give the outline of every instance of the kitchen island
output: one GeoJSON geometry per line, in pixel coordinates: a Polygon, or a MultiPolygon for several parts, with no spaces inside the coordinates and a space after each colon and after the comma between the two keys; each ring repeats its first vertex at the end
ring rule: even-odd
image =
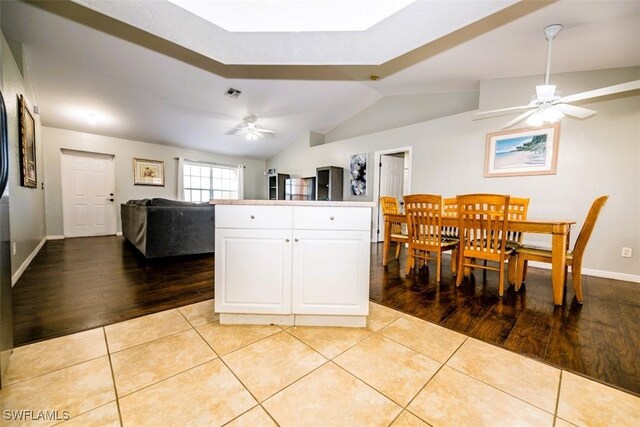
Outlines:
{"type": "Polygon", "coordinates": [[[365,327],[368,312],[372,202],[354,202],[255,200],[210,200],[215,206],[215,311],[220,314],[221,324],[242,323],[292,325],[365,327]]]}

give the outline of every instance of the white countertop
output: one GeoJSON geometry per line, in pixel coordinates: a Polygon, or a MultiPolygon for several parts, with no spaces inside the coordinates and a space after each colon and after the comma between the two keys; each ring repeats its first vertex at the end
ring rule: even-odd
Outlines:
{"type": "Polygon", "coordinates": [[[211,204],[228,205],[251,205],[274,206],[307,206],[336,207],[367,207],[371,208],[374,207],[373,202],[341,201],[317,201],[295,200],[240,200],[218,199],[212,199],[208,202],[211,204]]]}

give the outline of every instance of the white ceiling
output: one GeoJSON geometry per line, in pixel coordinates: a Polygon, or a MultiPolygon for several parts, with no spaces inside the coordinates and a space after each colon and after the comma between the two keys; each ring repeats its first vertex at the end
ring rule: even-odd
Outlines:
{"type": "MultiPolygon", "coordinates": [[[[22,44],[25,63],[44,125],[142,141],[153,142],[233,155],[266,158],[311,131],[325,133],[386,95],[418,94],[478,90],[480,80],[516,76],[544,74],[546,43],[541,29],[552,23],[561,23],[566,27],[554,43],[552,73],[632,66],[640,65],[640,1],[560,1],[556,2],[522,2],[472,23],[378,66],[265,66],[225,65],[206,56],[70,2],[46,2],[42,3],[2,2],[2,30],[6,38],[22,44]],[[279,131],[275,137],[252,141],[224,134],[249,114],[256,114],[260,125],[279,131]],[[229,86],[243,91],[239,99],[223,95],[229,86]],[[86,114],[95,114],[98,122],[93,126],[86,121],[86,114]],[[372,73],[382,77],[377,82],[367,79],[372,73]]],[[[149,11],[154,2],[110,2],[128,4],[132,9],[149,11]]],[[[316,53],[327,52],[340,46],[317,42],[312,47],[316,53]]],[[[458,8],[483,2],[457,0],[458,8]]],[[[418,0],[415,4],[429,5],[429,0],[418,0]]],[[[153,13],[147,14],[159,20],[161,25],[167,24],[153,13]]],[[[292,46],[284,43],[280,48],[285,52],[292,46]]],[[[366,49],[374,51],[379,47],[371,43],[366,49]]],[[[210,39],[202,42],[217,44],[210,39]]]]}

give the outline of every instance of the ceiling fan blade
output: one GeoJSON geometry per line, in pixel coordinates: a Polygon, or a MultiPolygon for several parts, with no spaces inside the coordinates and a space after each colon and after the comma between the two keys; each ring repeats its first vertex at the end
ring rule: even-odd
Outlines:
{"type": "Polygon", "coordinates": [[[566,115],[576,117],[580,119],[584,119],[593,116],[596,112],[596,111],[582,107],[571,105],[569,104],[559,103],[550,108],[554,108],[566,115]]]}
{"type": "Polygon", "coordinates": [[[503,113],[514,112],[525,109],[530,107],[528,105],[524,105],[524,106],[511,107],[507,108],[492,110],[474,113],[474,115],[478,116],[481,115],[489,115],[499,113],[503,113]]]}
{"type": "Polygon", "coordinates": [[[262,133],[275,134],[276,132],[277,131],[263,128],[256,128],[256,131],[262,133]]]}
{"type": "Polygon", "coordinates": [[[241,134],[246,132],[246,128],[232,128],[226,132],[225,135],[234,135],[241,134]]]}
{"type": "Polygon", "coordinates": [[[640,80],[638,80],[629,82],[610,86],[602,88],[584,92],[560,98],[558,102],[564,103],[568,103],[582,100],[604,96],[612,94],[635,90],[640,89],[640,80]]]}
{"type": "Polygon", "coordinates": [[[521,114],[509,122],[504,125],[499,129],[504,129],[508,128],[519,122],[523,120],[537,111],[539,111],[536,109],[532,109],[530,110],[525,112],[521,114]]]}

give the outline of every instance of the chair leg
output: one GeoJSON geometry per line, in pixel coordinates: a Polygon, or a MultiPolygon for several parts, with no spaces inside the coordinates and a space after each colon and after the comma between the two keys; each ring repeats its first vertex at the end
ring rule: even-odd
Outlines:
{"type": "Polygon", "coordinates": [[[521,281],[524,282],[526,279],[527,272],[528,266],[528,260],[524,260],[523,265],[521,281]]]}
{"type": "Polygon", "coordinates": [[[385,239],[383,243],[383,266],[387,266],[388,259],[389,243],[388,239],[385,239]]]}
{"type": "Polygon", "coordinates": [[[516,259],[515,285],[515,290],[518,292],[524,280],[524,274],[526,267],[526,261],[524,255],[517,254],[515,259],[516,259]]]}
{"type": "Polygon", "coordinates": [[[583,303],[583,296],[582,287],[581,280],[582,282],[581,271],[581,263],[572,263],[572,277],[575,295],[578,302],[581,304],[583,303]]]}
{"type": "Polygon", "coordinates": [[[454,276],[455,276],[457,271],[457,267],[458,259],[457,261],[458,256],[457,249],[452,249],[451,258],[451,271],[454,276]]]}
{"type": "MultiPolygon", "coordinates": [[[[504,272],[503,263],[499,261],[499,295],[501,298],[504,294],[504,272]]],[[[483,271],[486,273],[486,270],[483,271]]]]}
{"type": "Polygon", "coordinates": [[[413,250],[411,246],[410,245],[407,252],[406,269],[405,267],[406,273],[408,276],[413,266],[414,258],[413,254],[414,256],[413,250]]]}
{"type": "Polygon", "coordinates": [[[456,276],[456,286],[459,286],[462,282],[463,276],[464,278],[463,269],[464,257],[462,252],[461,250],[458,254],[459,261],[458,262],[458,273],[456,276]]]}
{"type": "Polygon", "coordinates": [[[441,260],[442,252],[438,250],[436,260],[437,264],[436,271],[436,282],[439,283],[440,283],[441,271],[441,260]]]}
{"type": "Polygon", "coordinates": [[[509,285],[515,284],[516,268],[517,261],[516,260],[517,256],[513,256],[509,258],[508,263],[508,274],[507,278],[509,285]]]}
{"type": "Polygon", "coordinates": [[[400,251],[402,243],[399,243],[398,241],[396,248],[396,252],[395,256],[396,260],[399,259],[400,251]]]}

